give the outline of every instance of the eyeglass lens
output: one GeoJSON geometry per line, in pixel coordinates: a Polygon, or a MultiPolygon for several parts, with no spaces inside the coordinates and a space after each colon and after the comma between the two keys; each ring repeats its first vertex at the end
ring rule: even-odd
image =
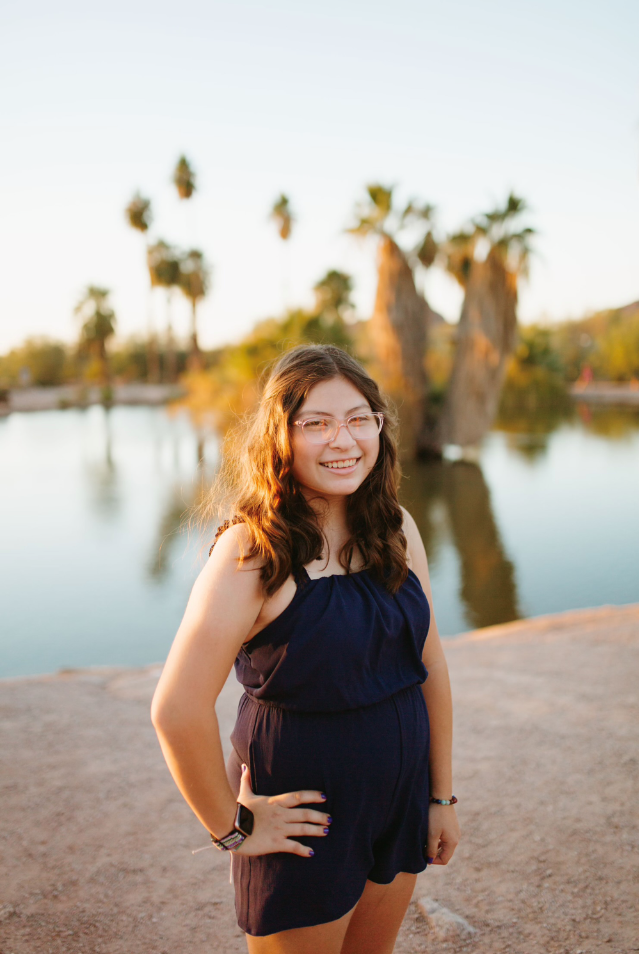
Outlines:
{"type": "MultiPolygon", "coordinates": [[[[334,440],[339,429],[339,422],[333,418],[325,418],[309,419],[303,423],[302,430],[308,441],[312,443],[329,443],[334,440]]],[[[347,420],[346,425],[353,439],[369,439],[374,437],[381,431],[382,420],[373,414],[355,415],[347,420]]]]}

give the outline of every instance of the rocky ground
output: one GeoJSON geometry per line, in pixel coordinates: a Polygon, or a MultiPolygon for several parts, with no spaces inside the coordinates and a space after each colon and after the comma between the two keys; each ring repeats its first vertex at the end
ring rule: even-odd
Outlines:
{"type": "MultiPolygon", "coordinates": [[[[639,950],[638,713],[639,605],[570,613],[483,630],[446,643],[455,699],[456,794],[464,838],[451,864],[422,874],[397,945],[398,954],[464,951],[474,954],[624,954],[639,950]]],[[[0,954],[196,954],[245,951],[245,942],[235,923],[227,858],[213,849],[193,856],[190,849],[207,844],[206,834],[183,803],[166,770],[149,718],[149,704],[160,669],[76,672],[0,683],[2,813],[0,817],[0,954]]],[[[230,681],[220,701],[220,720],[228,735],[239,690],[230,681]]]]}

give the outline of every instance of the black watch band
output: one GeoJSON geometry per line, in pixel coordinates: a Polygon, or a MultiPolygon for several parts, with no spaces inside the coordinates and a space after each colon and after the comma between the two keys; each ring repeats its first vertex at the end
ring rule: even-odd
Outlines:
{"type": "Polygon", "coordinates": [[[233,830],[228,834],[222,838],[216,838],[211,832],[211,839],[213,843],[219,850],[226,851],[232,851],[237,849],[253,831],[254,821],[254,816],[250,809],[238,802],[237,807],[233,830]]]}

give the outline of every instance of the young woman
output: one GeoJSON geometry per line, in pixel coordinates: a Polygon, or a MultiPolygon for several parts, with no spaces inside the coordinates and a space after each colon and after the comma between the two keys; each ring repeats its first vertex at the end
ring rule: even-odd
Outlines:
{"type": "Polygon", "coordinates": [[[395,422],[376,384],[351,356],[333,346],[307,346],[288,351],[275,365],[240,453],[230,465],[234,478],[233,520],[220,528],[210,559],[197,580],[154,697],[152,716],[168,766],[184,797],[220,849],[231,851],[238,923],[246,933],[250,954],[382,954],[391,953],[418,874],[429,863],[448,864],[459,838],[451,776],[452,711],[448,672],[434,620],[426,554],[413,518],[398,505],[395,422]],[[233,665],[244,688],[232,737],[233,753],[225,768],[214,704],[233,665]]]}

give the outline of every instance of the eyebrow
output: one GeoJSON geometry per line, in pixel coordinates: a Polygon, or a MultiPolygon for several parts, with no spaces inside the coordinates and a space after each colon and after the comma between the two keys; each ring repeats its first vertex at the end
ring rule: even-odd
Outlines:
{"type": "MultiPolygon", "coordinates": [[[[310,414],[329,416],[333,416],[330,412],[318,410],[306,410],[299,412],[304,415],[310,414]]],[[[368,404],[360,404],[348,410],[346,413],[348,415],[359,409],[363,409],[372,410],[368,404]]]]}

